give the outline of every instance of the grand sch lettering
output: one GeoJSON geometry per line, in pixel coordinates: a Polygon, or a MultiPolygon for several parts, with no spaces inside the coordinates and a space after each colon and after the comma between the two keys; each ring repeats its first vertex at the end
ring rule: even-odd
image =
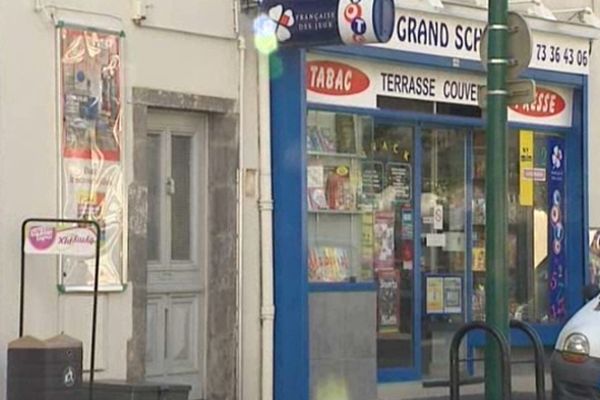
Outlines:
{"type": "Polygon", "coordinates": [[[399,41],[407,43],[431,46],[435,46],[448,47],[450,40],[450,34],[448,26],[445,22],[435,21],[415,18],[402,15],[399,17],[396,28],[399,41]]]}
{"type": "Polygon", "coordinates": [[[451,30],[446,22],[426,19],[401,15],[398,19],[396,27],[396,34],[399,41],[404,43],[435,47],[446,48],[452,45],[456,50],[474,52],[478,52],[483,34],[483,28],[472,26],[459,24],[451,30]]]}
{"type": "Polygon", "coordinates": [[[465,50],[475,52],[477,52],[483,35],[483,29],[470,26],[457,25],[455,31],[456,35],[455,42],[455,46],[457,50],[465,50]]]}

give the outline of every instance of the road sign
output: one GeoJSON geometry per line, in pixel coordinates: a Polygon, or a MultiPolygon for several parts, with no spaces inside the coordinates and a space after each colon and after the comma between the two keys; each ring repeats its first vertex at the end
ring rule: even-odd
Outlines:
{"type": "MultiPolygon", "coordinates": [[[[512,80],[507,81],[507,89],[508,93],[507,100],[507,105],[520,105],[533,103],[535,99],[536,89],[536,85],[534,80],[524,79],[519,80],[512,80]]],[[[488,91],[486,85],[480,85],[478,92],[478,103],[481,109],[487,108],[487,99],[488,91]]]]}
{"type": "MultiPolygon", "coordinates": [[[[529,66],[531,60],[533,44],[532,35],[526,20],[519,14],[515,12],[509,12],[508,17],[508,29],[509,33],[508,38],[508,63],[507,79],[512,80],[517,79],[520,73],[529,66]]],[[[482,39],[480,49],[480,56],[484,69],[487,70],[488,64],[488,43],[489,31],[486,26],[482,39]]]]}

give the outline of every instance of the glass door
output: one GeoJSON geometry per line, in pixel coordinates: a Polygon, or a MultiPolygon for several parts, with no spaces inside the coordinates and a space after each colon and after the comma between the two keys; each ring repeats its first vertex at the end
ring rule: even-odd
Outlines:
{"type": "Polygon", "coordinates": [[[421,258],[420,263],[422,287],[421,296],[421,351],[422,373],[424,379],[441,378],[448,376],[448,352],[453,334],[465,320],[466,310],[467,237],[466,178],[467,165],[466,148],[467,130],[427,128],[422,130],[421,140],[422,146],[421,166],[422,170],[421,201],[421,258]]]}
{"type": "Polygon", "coordinates": [[[377,359],[379,369],[389,369],[410,371],[415,369],[415,310],[414,273],[415,269],[414,250],[415,223],[414,212],[414,128],[390,122],[376,121],[373,132],[373,139],[368,147],[368,162],[363,164],[363,176],[381,176],[382,186],[378,193],[374,196],[372,220],[374,242],[373,265],[378,291],[377,359]]]}

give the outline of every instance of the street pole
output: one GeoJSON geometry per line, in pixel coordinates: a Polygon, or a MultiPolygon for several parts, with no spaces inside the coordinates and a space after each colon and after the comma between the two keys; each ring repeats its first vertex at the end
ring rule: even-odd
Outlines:
{"type": "MultiPolygon", "coordinates": [[[[508,293],[507,286],[507,231],[508,199],[507,160],[508,156],[507,143],[507,74],[508,62],[507,55],[508,29],[507,25],[508,15],[508,0],[489,0],[488,46],[487,85],[488,91],[487,106],[486,153],[486,283],[486,322],[509,338],[508,293]]],[[[500,400],[502,396],[502,377],[500,365],[500,348],[491,340],[487,340],[485,366],[486,400],[500,400]]]]}

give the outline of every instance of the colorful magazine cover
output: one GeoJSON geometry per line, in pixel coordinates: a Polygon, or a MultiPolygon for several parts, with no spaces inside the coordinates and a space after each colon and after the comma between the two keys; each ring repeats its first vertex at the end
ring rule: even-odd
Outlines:
{"type": "Polygon", "coordinates": [[[320,147],[320,151],[331,153],[337,153],[336,134],[332,129],[324,127],[318,128],[318,136],[320,147]]]}
{"type": "Polygon", "coordinates": [[[346,165],[342,165],[331,168],[327,175],[326,194],[328,206],[330,210],[353,210],[356,208],[355,197],[355,191],[350,178],[350,168],[346,165]]]}
{"type": "Polygon", "coordinates": [[[354,115],[336,114],[335,121],[337,151],[341,153],[356,153],[356,136],[354,115]]]}
{"type": "Polygon", "coordinates": [[[307,166],[307,185],[308,209],[312,211],[319,210],[325,210],[329,208],[327,202],[324,185],[324,165],[316,164],[307,166]]]}
{"type": "Polygon", "coordinates": [[[375,213],[374,222],[374,269],[380,269],[393,268],[394,266],[395,251],[394,236],[394,212],[379,212],[375,213]]]}
{"type": "Polygon", "coordinates": [[[378,332],[383,333],[398,332],[400,327],[400,275],[398,270],[391,269],[377,271],[378,305],[378,332]]]}
{"type": "Polygon", "coordinates": [[[342,282],[349,280],[350,270],[350,257],[347,249],[339,247],[321,246],[316,246],[310,249],[308,262],[309,266],[309,282],[342,282]]]}

